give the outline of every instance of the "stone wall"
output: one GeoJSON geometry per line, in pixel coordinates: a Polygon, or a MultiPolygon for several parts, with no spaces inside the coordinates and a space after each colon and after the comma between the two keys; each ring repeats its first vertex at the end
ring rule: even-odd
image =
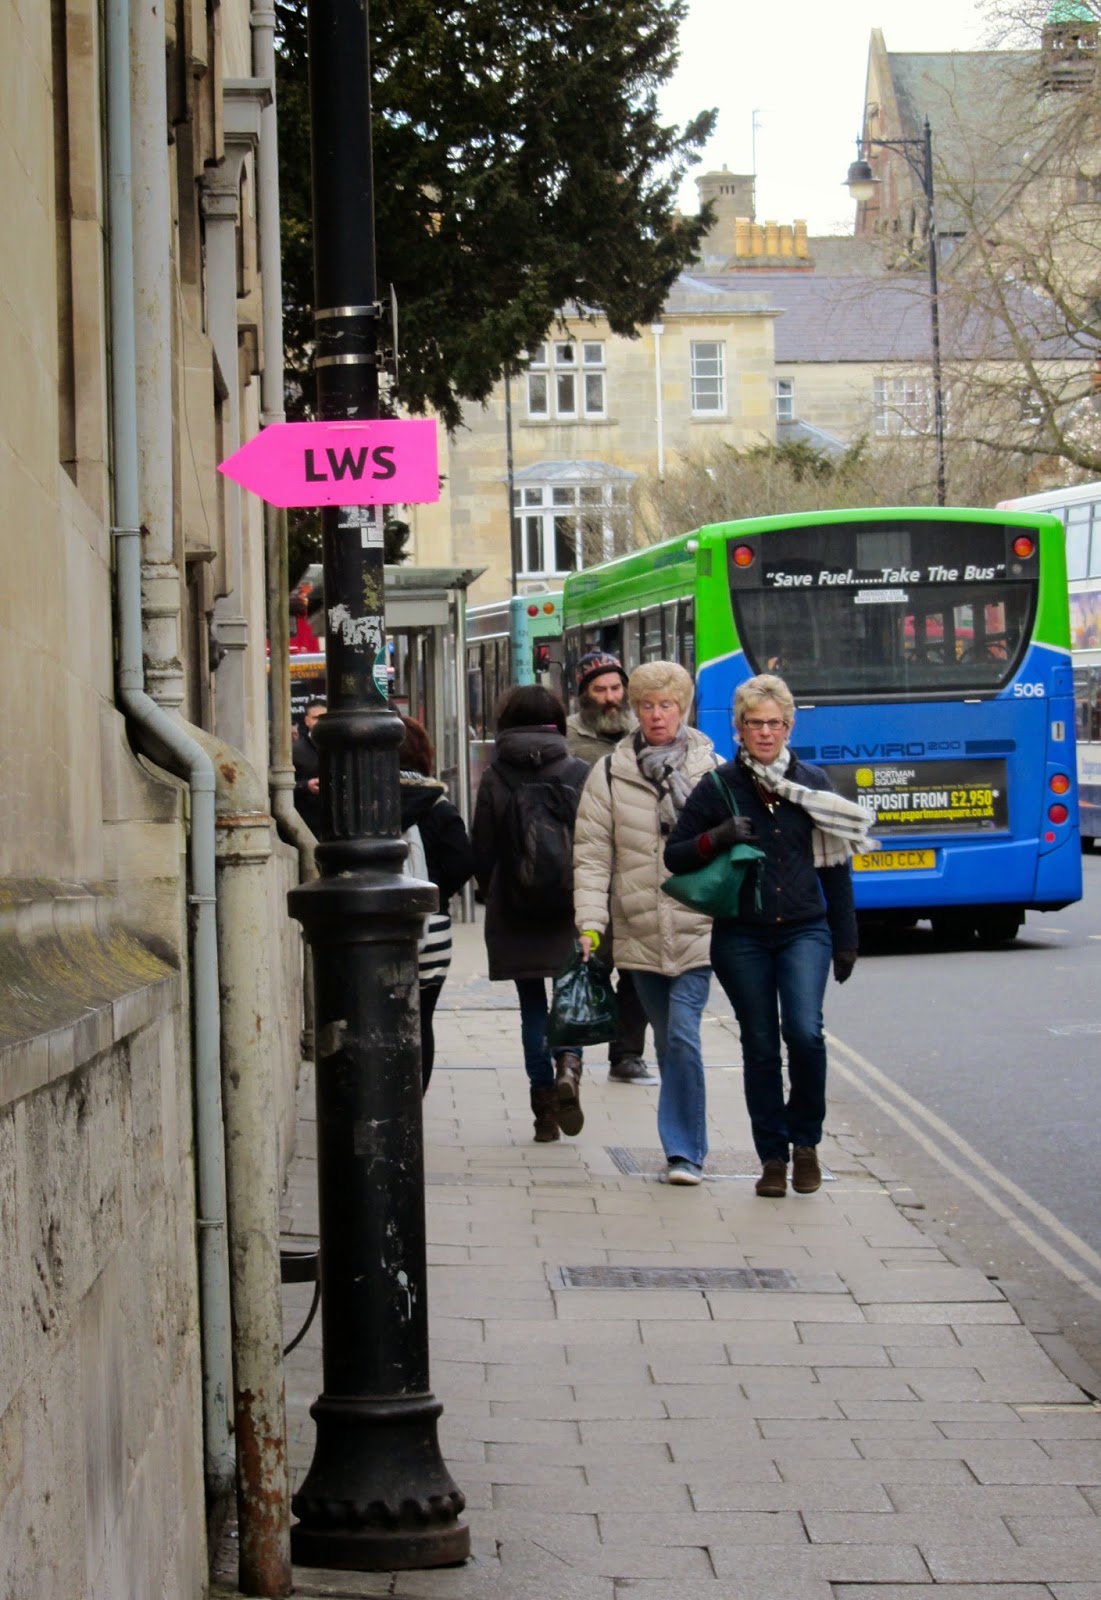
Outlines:
{"type": "Polygon", "coordinates": [[[0,1039],[0,1591],[9,1600],[202,1594],[206,1570],[191,1104],[184,991],[177,971],[105,918],[110,911],[76,885],[4,885],[0,975],[7,1002],[0,1039]]]}

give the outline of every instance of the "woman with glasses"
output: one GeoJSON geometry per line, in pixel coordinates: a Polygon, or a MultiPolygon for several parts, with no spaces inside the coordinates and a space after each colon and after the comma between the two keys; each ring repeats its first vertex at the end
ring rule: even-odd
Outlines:
{"type": "Polygon", "coordinates": [[[760,1197],[784,1197],[790,1157],[793,1189],[802,1194],[815,1192],[822,1182],[817,1152],[825,1114],[826,1054],[822,1009],[831,963],[836,982],[845,983],[856,964],[858,940],[849,862],[854,849],[869,849],[867,812],[833,792],[824,771],[797,760],[787,743],[794,720],[794,700],[782,678],[763,673],[738,686],[734,703],[735,759],[717,769],[734,796],[740,815],[735,816],[715,782],[701,781],[688,800],[664,850],[665,865],[672,874],[694,871],[732,843],[751,837],[764,856],[743,884],[738,916],[713,921],[710,949],[712,967],[734,1008],[741,1034],[746,1102],[762,1172],[755,1189],[760,1197]],[[787,1048],[788,1092],[784,1091],[782,1040],[787,1048]]]}

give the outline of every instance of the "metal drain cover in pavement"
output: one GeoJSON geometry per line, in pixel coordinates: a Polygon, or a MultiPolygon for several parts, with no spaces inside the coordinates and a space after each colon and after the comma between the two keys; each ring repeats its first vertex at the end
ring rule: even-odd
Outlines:
{"type": "MultiPolygon", "coordinates": [[[[705,1163],[704,1174],[707,1179],[756,1178],[760,1175],[761,1163],[754,1152],[722,1148],[710,1151],[705,1163]]],[[[666,1157],[661,1149],[645,1148],[605,1147],[612,1161],[625,1176],[665,1177],[667,1165],[666,1157]]],[[[827,1182],[836,1181],[834,1174],[822,1163],[822,1179],[827,1182]]]]}
{"type": "Polygon", "coordinates": [[[750,1268],[638,1267],[607,1265],[559,1267],[559,1274],[564,1287],[626,1289],[677,1289],[744,1291],[774,1290],[792,1292],[799,1289],[795,1275],[787,1269],[750,1268]]]}

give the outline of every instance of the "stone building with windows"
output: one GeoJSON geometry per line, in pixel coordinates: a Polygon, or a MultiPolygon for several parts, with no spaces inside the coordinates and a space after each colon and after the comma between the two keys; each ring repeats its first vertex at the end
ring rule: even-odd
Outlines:
{"type": "Polygon", "coordinates": [[[284,910],[300,852],[277,835],[269,786],[265,594],[266,515],[220,478],[215,466],[280,403],[278,234],[265,233],[275,161],[271,14],[240,0],[170,0],[166,6],[104,7],[93,0],[0,7],[0,132],[8,221],[1,238],[0,549],[8,578],[0,608],[0,664],[5,726],[0,796],[0,1592],[13,1596],[193,1597],[207,1592],[208,1507],[216,1518],[234,1494],[237,1424],[270,1441],[252,1454],[276,1509],[285,1499],[278,1310],[278,1173],[291,1139],[301,1006],[300,939],[284,910]],[[268,1391],[259,1411],[246,1391],[261,1377],[268,1391]]]}
{"type": "Polygon", "coordinates": [[[1076,144],[1078,165],[1052,182],[1069,113],[1087,102],[1097,47],[1097,22],[1078,0],[1056,0],[1037,50],[900,54],[888,52],[881,30],[871,33],[862,129],[875,179],[873,198],[857,206],[853,236],[809,238],[805,225],[756,220],[753,177],[720,170],[697,179],[701,201],[711,201],[716,216],[697,263],[674,283],[660,319],[631,340],[612,336],[601,321],[571,307],[548,338],[445,445],[445,492],[438,506],[414,509],[417,560],[475,560],[488,569],[479,596],[560,585],[566,573],[631,547],[639,534],[638,499],[653,494],[679,458],[796,439],[835,456],[861,439],[871,446],[930,435],[933,415],[928,212],[917,151],[926,116],[933,125],[943,398],[948,427],[981,439],[1019,430],[1024,443],[1042,420],[1042,395],[1058,395],[1062,405],[1094,405],[1094,349],[1059,316],[1045,285],[1019,270],[995,293],[982,291],[969,267],[989,219],[1027,218],[1034,238],[1053,217],[1069,219],[1048,234],[1065,276],[1092,282],[1085,265],[1096,245],[1096,195],[1101,193],[1101,140],[1076,144]],[[912,148],[918,172],[902,152],[879,144],[900,139],[912,148]]]}

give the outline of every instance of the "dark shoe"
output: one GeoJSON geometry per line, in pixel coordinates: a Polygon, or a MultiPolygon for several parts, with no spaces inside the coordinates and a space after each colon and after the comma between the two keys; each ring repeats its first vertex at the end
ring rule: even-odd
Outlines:
{"type": "Polygon", "coordinates": [[[816,1147],[794,1146],[792,1153],[792,1187],[795,1193],[806,1194],[815,1192],[820,1188],[822,1177],[816,1147]]]}
{"type": "Polygon", "coordinates": [[[667,1182],[672,1185],[685,1186],[692,1186],[700,1184],[703,1176],[701,1167],[686,1158],[680,1157],[674,1157],[669,1160],[667,1168],[667,1182]]]}
{"type": "Polygon", "coordinates": [[[608,1076],[609,1081],[628,1083],[640,1083],[645,1084],[657,1082],[656,1076],[652,1074],[646,1062],[640,1056],[626,1056],[610,1064],[608,1076]]]}
{"type": "Polygon", "coordinates": [[[787,1163],[779,1158],[764,1161],[761,1177],[757,1180],[755,1188],[757,1196],[779,1198],[785,1196],[787,1189],[787,1163]]]}
{"type": "Polygon", "coordinates": [[[582,1060],[576,1053],[566,1052],[558,1057],[556,1063],[556,1115],[560,1130],[570,1136],[577,1136],[583,1127],[584,1117],[579,1096],[579,1084],[582,1071],[582,1060]]]}
{"type": "Polygon", "coordinates": [[[554,1142],[561,1138],[556,1114],[557,1094],[554,1084],[530,1088],[530,1102],[534,1117],[534,1142],[554,1142]]]}

